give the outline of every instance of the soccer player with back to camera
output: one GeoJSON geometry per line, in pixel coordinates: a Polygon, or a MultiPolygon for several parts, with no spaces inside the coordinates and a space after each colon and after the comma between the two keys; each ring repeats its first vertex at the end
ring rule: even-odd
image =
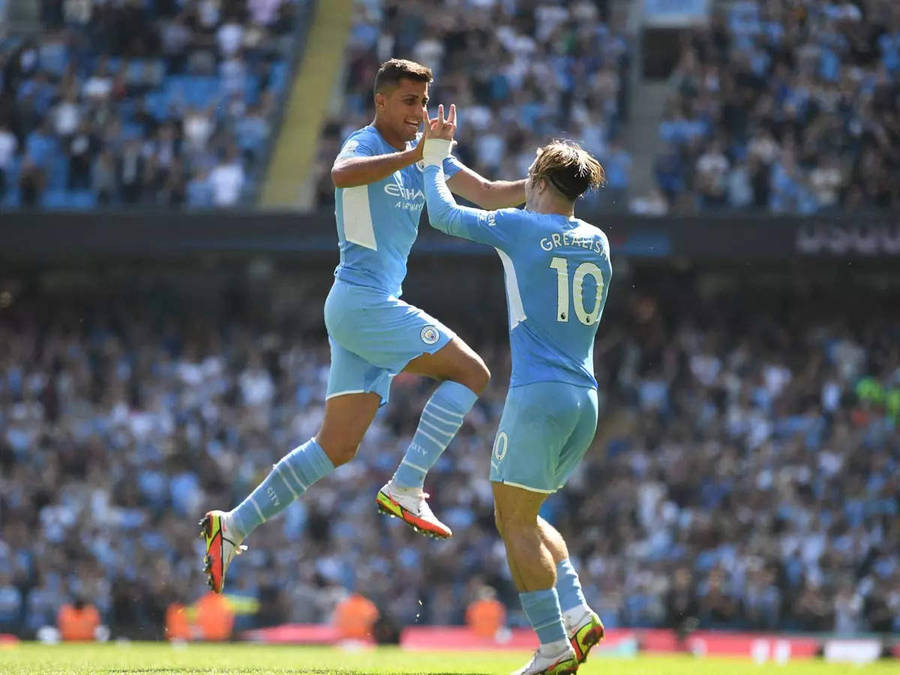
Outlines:
{"type": "MultiPolygon", "coordinates": [[[[206,541],[206,569],[210,586],[221,593],[229,562],[245,548],[241,542],[257,527],[281,511],[323,477],[353,458],[379,407],[387,403],[391,379],[401,371],[430,377],[441,381],[423,410],[418,428],[397,471],[377,495],[378,510],[398,517],[419,532],[444,539],[453,533],[430,511],[423,488],[425,475],[456,434],[464,418],[491,377],[482,359],[447,327],[423,311],[400,300],[409,251],[417,235],[419,218],[424,205],[422,156],[423,142],[417,136],[427,102],[432,70],[412,61],[393,59],[380,66],[374,84],[375,118],[371,124],[350,134],[332,166],[340,260],[323,312],[332,350],[324,419],[317,434],[279,460],[264,481],[232,511],[209,510],[201,522],[201,533],[206,541]]],[[[524,182],[488,181],[449,155],[442,163],[451,190],[484,208],[500,208],[524,203],[524,182]]]]}
{"type": "Polygon", "coordinates": [[[611,274],[609,243],[603,231],[573,216],[575,202],[587,189],[599,187],[605,175],[601,164],[576,144],[557,140],[539,149],[527,177],[525,209],[482,210],[458,206],[447,188],[444,166],[455,130],[455,106],[451,106],[447,120],[440,106],[437,120],[425,129],[425,192],[430,224],[440,231],[495,247],[503,263],[508,303],[512,365],[510,386],[492,451],[490,475],[494,496],[496,524],[506,546],[508,562],[526,614],[541,643],[530,663],[516,673],[574,673],[605,632],[601,620],[588,606],[561,534],[537,514],[546,497],[560,489],[588,449],[596,431],[598,416],[597,384],[593,372],[593,343],[607,295],[611,274]]]}

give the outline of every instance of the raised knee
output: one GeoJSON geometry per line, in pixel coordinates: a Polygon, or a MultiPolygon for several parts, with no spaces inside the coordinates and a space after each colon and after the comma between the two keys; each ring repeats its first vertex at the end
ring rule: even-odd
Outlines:
{"type": "Polygon", "coordinates": [[[483,361],[479,359],[479,368],[477,372],[476,386],[478,387],[475,391],[480,393],[486,388],[490,381],[491,376],[491,372],[483,361]]]}
{"type": "Polygon", "coordinates": [[[487,386],[490,380],[491,374],[487,366],[481,358],[477,357],[472,364],[467,375],[467,382],[464,384],[477,394],[481,394],[487,386]]]}

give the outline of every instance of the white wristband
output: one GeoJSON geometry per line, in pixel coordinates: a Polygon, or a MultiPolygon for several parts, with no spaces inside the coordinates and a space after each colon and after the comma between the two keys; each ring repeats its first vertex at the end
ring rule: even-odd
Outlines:
{"type": "Polygon", "coordinates": [[[423,160],[425,166],[442,166],[443,160],[451,155],[452,140],[429,138],[424,141],[423,160]]]}

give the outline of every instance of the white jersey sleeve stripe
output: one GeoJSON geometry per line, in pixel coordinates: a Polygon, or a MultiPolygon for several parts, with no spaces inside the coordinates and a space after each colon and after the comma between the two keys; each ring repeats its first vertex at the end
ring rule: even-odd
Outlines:
{"type": "Polygon", "coordinates": [[[343,189],[342,193],[343,207],[343,221],[345,240],[372,250],[377,250],[377,246],[371,213],[367,184],[343,189]]]}
{"type": "Polygon", "coordinates": [[[514,265],[509,256],[497,247],[497,252],[500,257],[504,268],[507,296],[509,307],[509,311],[510,331],[527,318],[521,297],[516,273],[514,265]]]}

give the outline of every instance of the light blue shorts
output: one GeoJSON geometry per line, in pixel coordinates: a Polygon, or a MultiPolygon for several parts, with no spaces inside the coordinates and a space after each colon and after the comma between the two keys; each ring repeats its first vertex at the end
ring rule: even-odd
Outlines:
{"type": "Polygon", "coordinates": [[[494,445],[491,460],[490,480],[537,492],[552,493],[563,487],[572,471],[587,451],[596,432],[598,417],[598,402],[596,389],[557,382],[539,382],[509,389],[494,445]]]}
{"type": "Polygon", "coordinates": [[[373,289],[336,280],[325,302],[325,321],[331,349],[331,363],[326,398],[352,393],[375,392],[381,396],[381,405],[387,404],[391,379],[413,359],[425,353],[435,353],[449,343],[456,334],[425,312],[397,298],[373,289]]]}

